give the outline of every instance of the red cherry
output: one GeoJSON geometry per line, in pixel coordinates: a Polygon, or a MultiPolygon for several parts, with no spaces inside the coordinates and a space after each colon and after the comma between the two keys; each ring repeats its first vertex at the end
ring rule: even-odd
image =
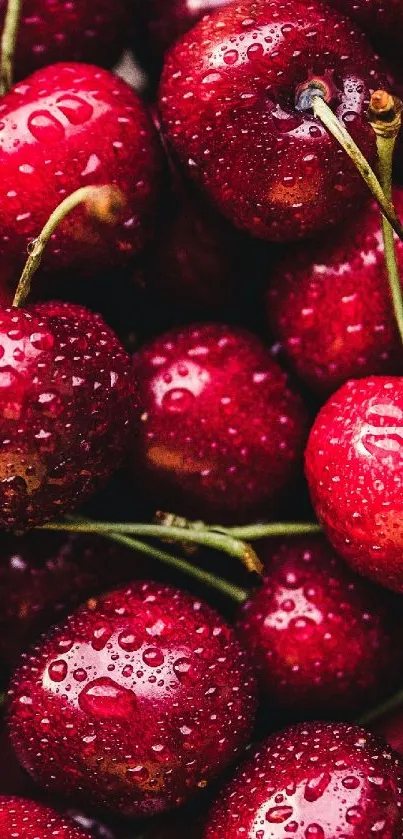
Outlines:
{"type": "Polygon", "coordinates": [[[0,567],[0,653],[3,664],[13,665],[20,654],[45,630],[88,597],[93,596],[113,586],[145,575],[146,565],[137,554],[99,538],[34,531],[21,538],[2,533],[0,544],[2,561],[0,567]]]}
{"type": "MultiPolygon", "coordinates": [[[[309,244],[280,259],[275,266],[266,297],[268,319],[272,332],[280,343],[294,371],[306,385],[319,394],[331,393],[347,380],[374,374],[395,373],[403,370],[403,355],[393,313],[386,273],[379,210],[374,202],[360,213],[358,220],[320,243],[309,244]]],[[[403,214],[403,189],[395,189],[394,200],[399,215],[403,214]]],[[[403,270],[403,243],[397,239],[396,246],[399,265],[403,270]]]]}
{"type": "Polygon", "coordinates": [[[266,572],[262,585],[241,608],[237,622],[238,636],[250,654],[259,674],[259,680],[269,707],[275,706],[284,711],[292,711],[294,719],[316,716],[323,718],[353,713],[372,706],[395,687],[399,680],[403,662],[403,652],[401,644],[402,626],[399,618],[400,600],[354,575],[336,555],[323,537],[300,537],[283,541],[275,547],[270,539],[260,545],[259,556],[265,562],[266,572]]]}
{"type": "Polygon", "coordinates": [[[147,4],[139,0],[132,0],[135,54],[141,58],[142,63],[151,74],[157,73],[161,68],[166,50],[182,35],[190,29],[206,14],[228,4],[230,0],[177,0],[173,0],[168,4],[163,0],[148,0],[147,4]]]}
{"type": "Polygon", "coordinates": [[[256,702],[255,685],[246,657],[233,632],[213,610],[190,595],[156,583],[133,583],[130,588],[119,590],[83,607],[45,638],[22,663],[13,680],[9,718],[12,743],[24,768],[45,788],[129,815],[152,814],[178,805],[205,786],[238,755],[251,733],[256,702]]]}
{"type": "Polygon", "coordinates": [[[90,839],[90,834],[80,829],[72,822],[62,817],[55,811],[27,799],[4,796],[0,796],[0,833],[1,839],[10,839],[14,837],[18,839],[64,839],[90,839]]]}
{"type": "Polygon", "coordinates": [[[342,723],[318,723],[299,724],[273,736],[257,748],[247,763],[239,768],[213,806],[203,839],[234,839],[239,836],[243,839],[284,839],[289,836],[301,839],[368,839],[378,836],[384,839],[393,839],[401,834],[403,826],[402,811],[403,762],[380,740],[363,728],[342,723]]]}
{"type": "Polygon", "coordinates": [[[89,65],[57,64],[35,73],[3,98],[0,107],[1,188],[0,197],[2,208],[0,285],[15,284],[16,270],[23,267],[30,242],[37,236],[51,213],[66,196],[83,185],[113,183],[119,187],[126,201],[122,219],[117,226],[109,227],[91,222],[83,209],[77,209],[66,219],[52,238],[43,261],[44,268],[56,271],[67,268],[85,276],[127,263],[144,245],[151,232],[159,183],[160,155],[158,139],[144,106],[131,88],[113,74],[89,65]]]}
{"type": "Polygon", "coordinates": [[[379,48],[389,56],[394,53],[400,58],[403,41],[402,37],[403,19],[403,7],[400,0],[353,0],[326,0],[332,7],[352,18],[365,32],[369,34],[379,48]]]}
{"type": "Polygon", "coordinates": [[[60,303],[45,303],[25,309],[0,309],[0,406],[1,428],[0,453],[0,528],[22,530],[60,515],[76,506],[93,493],[96,488],[104,483],[117,467],[126,449],[129,430],[130,406],[133,396],[129,359],[115,335],[99,316],[81,307],[60,303]]]}
{"type": "MultiPolygon", "coordinates": [[[[62,3],[57,0],[23,0],[15,58],[15,79],[22,79],[37,69],[59,61],[84,61],[107,67],[113,66],[121,54],[125,41],[125,27],[126,19],[124,0],[71,0],[62,3]]],[[[0,28],[4,25],[5,12],[7,7],[7,0],[0,0],[0,28]]]]}
{"type": "Polygon", "coordinates": [[[306,473],[315,511],[335,549],[360,573],[382,584],[398,591],[403,592],[403,486],[402,477],[403,455],[403,378],[374,377],[356,381],[349,381],[331,397],[319,413],[311,431],[306,452],[306,473]]]}
{"type": "Polygon", "coordinates": [[[223,325],[190,325],[167,333],[141,349],[133,358],[136,388],[135,427],[131,460],[133,474],[140,487],[148,489],[159,508],[177,511],[183,514],[217,520],[247,519],[274,506],[285,489],[290,487],[298,474],[301,449],[304,444],[307,417],[300,397],[288,386],[286,376],[257,337],[243,330],[223,325]]]}
{"type": "Polygon", "coordinates": [[[167,57],[160,89],[160,106],[167,137],[192,175],[203,187],[225,215],[255,236],[275,240],[290,240],[313,235],[346,217],[366,193],[361,179],[344,152],[322,126],[302,100],[302,92],[307,88],[321,88],[324,96],[370,160],[374,159],[374,136],[366,118],[370,91],[381,84],[377,60],[372,54],[360,32],[348,21],[315,0],[306,4],[305,0],[258,0],[231,5],[208,16],[172,48],[167,57]]]}

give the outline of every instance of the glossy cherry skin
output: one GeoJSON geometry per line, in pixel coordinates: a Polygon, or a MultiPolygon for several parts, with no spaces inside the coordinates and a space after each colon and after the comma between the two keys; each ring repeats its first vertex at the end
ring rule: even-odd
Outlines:
{"type": "Polygon", "coordinates": [[[0,654],[2,665],[13,666],[22,652],[45,630],[86,599],[119,584],[146,575],[146,564],[139,554],[113,544],[102,538],[34,531],[27,535],[19,538],[5,533],[0,536],[0,654]]]}
{"type": "Polygon", "coordinates": [[[21,531],[69,511],[93,494],[117,468],[127,448],[133,390],[129,358],[112,331],[99,316],[82,307],[49,302],[23,310],[0,308],[0,528],[21,531]]]}
{"type": "MultiPolygon", "coordinates": [[[[392,309],[385,265],[378,205],[371,203],[359,213],[359,218],[320,242],[294,248],[292,254],[280,258],[271,271],[270,281],[266,294],[267,317],[270,330],[280,344],[291,367],[304,384],[321,396],[332,393],[348,379],[378,374],[403,372],[403,353],[392,309]]],[[[403,214],[403,189],[395,189],[394,200],[399,213],[403,214]]],[[[396,246],[399,266],[403,271],[403,243],[398,239],[396,246]]]]}
{"type": "MultiPolygon", "coordinates": [[[[14,79],[22,79],[36,70],[58,61],[83,61],[106,67],[112,67],[120,56],[125,43],[125,31],[126,16],[124,0],[24,0],[19,28],[14,66],[14,79]]],[[[8,0],[0,0],[0,26],[3,27],[8,0]]]]}
{"type": "Polygon", "coordinates": [[[0,839],[10,839],[14,837],[18,839],[64,839],[90,839],[90,834],[76,826],[73,822],[62,817],[55,811],[28,799],[5,796],[0,796],[0,839]]]}
{"type": "Polygon", "coordinates": [[[240,609],[237,622],[238,636],[250,654],[257,669],[266,704],[292,714],[293,719],[310,717],[327,718],[353,714],[373,705],[397,685],[402,672],[403,652],[401,645],[402,624],[399,618],[400,599],[358,577],[349,570],[322,536],[289,538],[274,546],[270,539],[259,545],[259,556],[265,563],[265,576],[262,584],[240,609]]]}
{"type": "Polygon", "coordinates": [[[314,235],[346,217],[365,195],[363,183],[344,153],[310,111],[297,110],[296,103],[302,87],[316,79],[322,79],[330,104],[348,128],[369,160],[374,158],[374,139],[365,116],[370,90],[381,85],[378,64],[361,33],[347,20],[315,0],[307,4],[301,0],[259,0],[231,5],[206,17],[174,46],[167,56],[160,88],[160,108],[167,137],[189,172],[203,187],[225,215],[235,224],[255,236],[272,240],[292,240],[314,235]]]}
{"type": "Polygon", "coordinates": [[[402,811],[403,793],[403,763],[382,741],[362,728],[344,723],[325,723],[317,722],[291,727],[267,739],[238,770],[220,795],[209,817],[204,839],[282,839],[290,835],[296,839],[367,839],[378,834],[384,839],[394,839],[400,835],[403,827],[402,811]]]}
{"type": "Polygon", "coordinates": [[[75,64],[56,64],[39,71],[12,89],[0,104],[0,157],[2,220],[0,286],[14,284],[26,259],[28,245],[39,233],[51,213],[68,194],[85,185],[115,183],[121,190],[127,203],[117,226],[93,223],[82,208],[76,209],[60,226],[48,246],[42,265],[47,270],[71,269],[86,277],[125,264],[142,249],[152,230],[160,177],[160,150],[158,138],[144,106],[133,89],[112,73],[91,65],[75,64]]]}
{"type": "Polygon", "coordinates": [[[403,22],[403,7],[400,0],[326,0],[331,6],[354,20],[371,38],[377,46],[388,56],[394,53],[399,56],[403,42],[402,34],[403,22]]]}
{"type": "Polygon", "coordinates": [[[309,437],[306,453],[306,474],[315,511],[328,537],[340,555],[346,559],[355,570],[381,584],[401,592],[403,588],[403,520],[402,516],[403,488],[402,468],[403,378],[385,377],[373,377],[348,382],[332,396],[318,414],[309,437]]]}
{"type": "Polygon", "coordinates": [[[261,512],[268,512],[285,489],[290,487],[297,476],[305,437],[307,418],[301,398],[288,386],[286,376],[257,337],[241,329],[219,324],[190,325],[166,333],[141,349],[133,358],[135,384],[134,427],[131,462],[133,476],[138,485],[148,489],[158,508],[216,521],[249,519],[261,512]]]}
{"type": "Polygon", "coordinates": [[[105,807],[129,816],[150,815],[175,807],[205,787],[237,756],[248,741],[254,719],[256,686],[246,656],[231,628],[208,606],[175,588],[151,583],[137,583],[85,605],[43,640],[23,661],[15,675],[10,694],[9,724],[13,746],[23,767],[46,789],[105,807]]]}

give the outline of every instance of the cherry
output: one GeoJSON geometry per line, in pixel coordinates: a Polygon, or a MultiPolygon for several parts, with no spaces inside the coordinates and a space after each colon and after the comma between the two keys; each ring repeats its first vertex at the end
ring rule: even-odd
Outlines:
{"type": "Polygon", "coordinates": [[[78,306],[48,302],[24,309],[0,308],[0,406],[1,424],[0,459],[0,528],[23,530],[69,511],[88,497],[105,482],[117,467],[127,447],[133,391],[129,359],[116,337],[100,316],[78,306]]]}
{"type": "Polygon", "coordinates": [[[136,57],[140,58],[142,63],[151,74],[158,74],[162,66],[165,52],[178,38],[190,29],[206,14],[222,6],[227,5],[230,0],[183,0],[173,0],[168,4],[162,0],[149,0],[146,4],[140,0],[132,0],[134,40],[136,57]]]}
{"type": "Polygon", "coordinates": [[[360,32],[347,20],[315,0],[307,4],[301,0],[258,0],[252,3],[244,0],[207,16],[175,45],[167,56],[160,89],[160,108],[167,137],[191,174],[203,187],[225,215],[238,226],[258,237],[276,240],[291,240],[316,234],[342,219],[356,207],[365,192],[360,177],[343,151],[312,114],[312,91],[320,92],[348,128],[367,158],[374,159],[374,136],[365,116],[371,91],[381,85],[377,59],[373,56],[360,32]]]}
{"type": "Polygon", "coordinates": [[[403,824],[402,809],[403,762],[378,738],[358,726],[341,723],[324,723],[318,722],[291,727],[267,739],[237,771],[213,806],[204,835],[204,839],[234,839],[239,836],[243,839],[283,839],[289,835],[296,839],[367,839],[378,834],[383,839],[393,839],[401,834],[403,824]]]}
{"type": "MultiPolygon", "coordinates": [[[[266,295],[267,315],[271,331],[280,343],[292,368],[305,384],[320,395],[331,393],[349,378],[358,378],[372,374],[395,373],[403,370],[403,357],[400,340],[394,319],[386,273],[379,210],[375,202],[371,202],[356,221],[318,243],[306,245],[279,259],[274,268],[266,295]]],[[[396,189],[394,196],[395,205],[399,214],[403,214],[403,189],[396,189]]],[[[403,270],[403,244],[399,239],[396,243],[399,265],[403,270]]]]}
{"type": "Polygon", "coordinates": [[[270,707],[275,706],[300,718],[318,716],[327,718],[345,713],[349,715],[372,705],[395,687],[399,680],[403,662],[401,642],[400,600],[355,576],[336,555],[322,536],[290,538],[274,546],[270,539],[260,544],[259,555],[266,565],[266,573],[262,585],[240,609],[237,622],[238,635],[249,652],[258,670],[261,687],[270,707]]]}
{"type": "Polygon", "coordinates": [[[403,489],[401,476],[402,464],[403,378],[385,377],[372,377],[356,381],[349,381],[331,397],[319,413],[311,431],[306,452],[306,473],[315,511],[328,537],[336,549],[357,571],[381,584],[403,592],[403,520],[402,515],[403,489]]]}
{"type": "Polygon", "coordinates": [[[192,596],[168,586],[140,582],[90,602],[46,637],[23,661],[14,678],[10,696],[9,722],[12,742],[21,764],[46,789],[100,805],[129,816],[150,815],[176,806],[204,787],[238,755],[251,733],[256,702],[255,685],[246,657],[232,630],[215,611],[192,596]]]}
{"type": "Polygon", "coordinates": [[[139,555],[99,538],[34,531],[27,536],[19,537],[2,534],[0,540],[0,549],[2,560],[0,567],[0,655],[3,663],[12,666],[17,658],[34,640],[37,636],[85,599],[118,584],[145,575],[146,566],[139,555]]]}
{"type": "MultiPolygon", "coordinates": [[[[119,57],[124,46],[126,18],[124,0],[71,0],[62,3],[57,0],[24,0],[19,27],[15,60],[15,78],[22,79],[39,68],[60,61],[84,61],[107,67],[113,66],[119,57]]],[[[0,26],[3,27],[8,0],[0,0],[0,26]]]]}
{"type": "Polygon", "coordinates": [[[116,184],[124,195],[126,204],[120,223],[108,229],[103,225],[90,222],[82,209],[78,209],[59,227],[48,248],[43,263],[47,270],[69,269],[85,277],[126,264],[143,246],[151,233],[160,178],[160,153],[158,139],[144,106],[131,88],[112,73],[90,65],[56,64],[35,73],[4,97],[0,105],[1,190],[2,218],[0,288],[15,284],[16,270],[23,267],[30,242],[37,236],[51,213],[65,196],[81,186],[110,183],[116,184]]]}
{"type": "Polygon", "coordinates": [[[389,56],[394,53],[399,57],[402,45],[403,9],[400,0],[353,0],[325,0],[334,8],[352,18],[365,32],[369,34],[379,48],[389,56]]]}
{"type": "Polygon", "coordinates": [[[286,376],[257,337],[241,329],[219,324],[191,325],[166,333],[141,349],[132,359],[136,386],[134,429],[131,460],[134,479],[150,492],[159,508],[172,509],[186,515],[224,520],[247,519],[274,506],[281,494],[297,478],[301,449],[304,443],[307,418],[301,399],[288,385],[286,376]]]}
{"type": "Polygon", "coordinates": [[[18,839],[59,839],[90,839],[90,834],[81,830],[70,821],[63,818],[53,810],[27,799],[7,796],[0,796],[0,839],[10,839],[14,837],[18,839]]]}

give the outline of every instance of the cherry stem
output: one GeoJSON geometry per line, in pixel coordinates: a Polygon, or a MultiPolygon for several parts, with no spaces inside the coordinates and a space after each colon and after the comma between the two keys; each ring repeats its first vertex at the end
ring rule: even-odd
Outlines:
{"type": "Polygon", "coordinates": [[[147,555],[154,559],[167,565],[224,594],[236,602],[241,603],[245,602],[248,598],[248,594],[245,590],[226,580],[204,570],[183,559],[179,558],[146,543],[120,533],[110,533],[104,534],[106,538],[147,555]]]}
{"type": "Polygon", "coordinates": [[[22,0],[8,0],[7,8],[5,18],[1,40],[0,88],[0,95],[4,95],[8,93],[13,83],[13,64],[20,19],[22,8],[22,0]]]}
{"type": "Polygon", "coordinates": [[[356,721],[360,724],[365,725],[371,724],[381,718],[403,706],[403,688],[381,704],[380,704],[363,715],[356,721]]]}
{"type": "Polygon", "coordinates": [[[226,533],[237,539],[244,539],[251,541],[267,538],[286,537],[293,537],[301,535],[318,534],[322,532],[320,524],[314,523],[284,522],[286,523],[260,523],[238,527],[226,528],[212,528],[221,533],[226,533]]]}
{"type": "Polygon", "coordinates": [[[90,185],[77,190],[65,198],[57,208],[53,211],[37,239],[33,241],[31,250],[19,281],[13,302],[14,308],[23,305],[30,291],[33,276],[39,267],[46,247],[59,224],[64,220],[69,213],[80,205],[85,205],[88,215],[98,221],[108,224],[113,224],[117,222],[125,200],[119,189],[114,186],[98,186],[90,185]]]}
{"type": "Polygon", "coordinates": [[[107,536],[121,534],[128,536],[155,538],[161,540],[172,539],[178,542],[186,542],[195,544],[220,551],[240,560],[248,571],[261,574],[263,570],[263,566],[257,555],[250,545],[233,537],[229,534],[207,529],[201,530],[189,530],[178,527],[168,527],[164,525],[133,523],[99,522],[83,520],[68,521],[45,524],[40,529],[59,531],[94,533],[107,536]]]}
{"type": "Polygon", "coordinates": [[[379,205],[382,212],[399,238],[403,241],[403,226],[390,199],[386,196],[376,175],[351,136],[321,96],[312,96],[312,105],[314,114],[323,124],[328,131],[338,142],[353,162],[379,205]]]}
{"type": "MultiPolygon", "coordinates": [[[[392,202],[392,181],[393,155],[396,142],[401,126],[403,104],[399,99],[384,91],[376,91],[371,98],[369,113],[369,121],[375,131],[378,154],[378,166],[380,183],[387,199],[392,202]]],[[[393,230],[388,220],[382,214],[382,228],[386,266],[395,317],[402,342],[403,344],[403,304],[402,291],[393,230]]]]}

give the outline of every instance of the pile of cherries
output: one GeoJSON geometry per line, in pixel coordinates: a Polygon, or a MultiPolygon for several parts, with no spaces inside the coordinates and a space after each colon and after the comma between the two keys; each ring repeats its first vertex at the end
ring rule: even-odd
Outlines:
{"type": "MultiPolygon", "coordinates": [[[[390,253],[382,235],[381,214],[357,168],[314,109],[317,96],[327,105],[375,170],[380,148],[367,112],[375,90],[399,95],[403,89],[403,1],[390,0],[42,0],[0,0],[0,25],[3,29],[0,79],[0,402],[0,839],[403,839],[403,347],[398,312],[403,296],[392,303],[390,253]],[[141,97],[116,63],[125,49],[145,71],[141,97]]],[[[403,219],[403,138],[396,139],[393,204],[403,219]]],[[[403,270],[403,240],[395,238],[395,270],[403,270]]]]}

